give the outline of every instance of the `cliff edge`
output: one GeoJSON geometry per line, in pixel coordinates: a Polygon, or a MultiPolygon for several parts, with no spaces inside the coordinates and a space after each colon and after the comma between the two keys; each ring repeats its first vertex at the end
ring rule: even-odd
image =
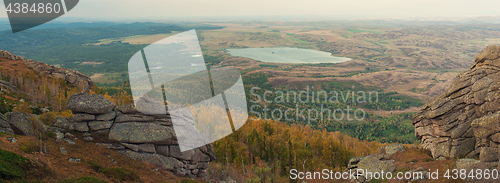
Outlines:
{"type": "MultiPolygon", "coordinates": [[[[422,140],[421,147],[425,149],[429,149],[435,159],[457,158],[461,158],[465,157],[469,158],[480,157],[497,153],[497,149],[500,143],[500,73],[500,46],[491,45],[486,48],[475,58],[475,62],[469,70],[458,75],[447,90],[422,107],[413,117],[412,122],[415,127],[415,136],[422,140]]],[[[497,161],[498,157],[492,159],[488,160],[497,161]]]]}

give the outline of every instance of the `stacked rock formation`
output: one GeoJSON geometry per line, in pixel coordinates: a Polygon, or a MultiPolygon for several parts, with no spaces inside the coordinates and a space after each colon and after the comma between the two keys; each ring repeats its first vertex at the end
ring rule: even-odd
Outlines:
{"type": "Polygon", "coordinates": [[[197,149],[181,152],[177,140],[170,116],[168,115],[147,115],[139,113],[136,109],[133,104],[124,105],[116,107],[113,103],[103,96],[87,94],[76,94],[71,96],[67,104],[67,108],[73,111],[74,116],[69,118],[59,117],[55,118],[53,126],[48,129],[57,133],[69,131],[77,131],[82,133],[85,141],[94,142],[99,145],[103,145],[115,150],[133,159],[141,160],[174,172],[178,174],[193,177],[205,177],[207,174],[208,163],[215,158],[215,154],[212,152],[210,144],[197,149]]]}
{"type": "Polygon", "coordinates": [[[422,147],[431,151],[434,158],[439,159],[468,157],[469,158],[478,157],[484,162],[498,162],[498,156],[490,157],[492,154],[496,154],[498,150],[500,142],[500,112],[500,68],[500,46],[495,46],[491,45],[486,48],[476,57],[475,62],[469,71],[459,74],[454,80],[446,92],[438,96],[431,102],[423,106],[422,109],[413,116],[413,123],[415,127],[415,133],[416,137],[422,140],[422,147]]]}

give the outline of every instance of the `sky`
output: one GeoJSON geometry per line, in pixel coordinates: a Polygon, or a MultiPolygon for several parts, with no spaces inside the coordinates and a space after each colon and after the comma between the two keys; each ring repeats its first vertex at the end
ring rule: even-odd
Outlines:
{"type": "MultiPolygon", "coordinates": [[[[240,17],[263,16],[316,16],[330,18],[397,18],[420,17],[433,17],[482,16],[500,16],[500,12],[498,9],[500,6],[500,0],[380,0],[82,0],[76,7],[64,16],[69,17],[75,17],[101,19],[126,19],[149,18],[172,19],[183,17],[207,18],[214,17],[240,17]]],[[[0,17],[7,17],[6,9],[2,6],[2,13],[0,13],[0,17]]]]}

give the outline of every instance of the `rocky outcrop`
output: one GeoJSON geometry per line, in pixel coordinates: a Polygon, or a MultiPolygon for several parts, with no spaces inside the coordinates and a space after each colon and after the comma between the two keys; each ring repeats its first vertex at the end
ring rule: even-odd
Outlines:
{"type": "Polygon", "coordinates": [[[14,132],[10,126],[10,125],[7,120],[7,119],[4,115],[0,113],[0,132],[10,134],[14,134],[14,132]]]}
{"type": "Polygon", "coordinates": [[[366,156],[353,158],[349,160],[346,170],[343,171],[354,174],[354,177],[358,177],[357,182],[368,182],[373,179],[372,175],[368,172],[374,173],[375,172],[391,172],[391,173],[396,171],[396,166],[393,164],[397,161],[390,159],[393,154],[397,152],[403,152],[406,148],[401,144],[394,144],[390,145],[379,147],[379,153],[366,156]]]}
{"type": "Polygon", "coordinates": [[[3,93],[14,92],[18,94],[22,93],[18,90],[17,90],[16,86],[15,86],[12,84],[2,80],[0,80],[0,91],[3,93]]]}
{"type": "Polygon", "coordinates": [[[89,116],[93,114],[103,114],[110,113],[115,107],[115,106],[112,102],[101,95],[78,94],[77,94],[71,96],[70,97],[67,103],[67,108],[71,110],[76,113],[86,113],[91,114],[87,116],[89,116]]]}
{"type": "Polygon", "coordinates": [[[46,126],[33,115],[23,113],[15,112],[7,112],[6,115],[7,122],[9,123],[10,127],[15,134],[22,135],[36,135],[36,132],[43,132],[46,130],[46,126]]]}
{"type": "Polygon", "coordinates": [[[2,50],[0,50],[0,58],[3,58],[11,60],[21,60],[25,61],[26,59],[23,57],[14,55],[13,53],[8,51],[2,50]]]}
{"type": "Polygon", "coordinates": [[[216,158],[209,145],[187,151],[181,153],[175,132],[172,125],[170,115],[147,115],[139,113],[136,109],[133,104],[129,104],[116,107],[113,103],[106,98],[99,95],[83,94],[76,94],[71,96],[67,104],[67,108],[72,110],[74,114],[73,117],[58,117],[54,119],[54,123],[50,130],[58,133],[70,131],[76,131],[83,134],[84,140],[108,147],[115,150],[124,155],[136,160],[141,160],[173,172],[177,174],[192,177],[206,177],[207,173],[208,163],[216,158]],[[108,144],[95,139],[102,139],[104,135],[108,144]]]}
{"type": "Polygon", "coordinates": [[[61,68],[24,58],[24,57],[14,55],[13,53],[5,50],[0,50],[0,58],[12,60],[19,60],[23,62],[27,67],[33,69],[37,74],[41,75],[45,75],[53,78],[60,79],[64,79],[68,83],[79,87],[80,92],[87,92],[93,85],[93,83],[89,77],[82,73],[77,71],[61,68]]]}
{"type": "Polygon", "coordinates": [[[500,124],[498,111],[500,110],[500,46],[490,45],[476,57],[475,62],[471,69],[457,76],[445,93],[441,94],[432,101],[423,106],[420,111],[413,116],[413,123],[415,127],[415,133],[416,137],[422,140],[422,148],[431,150],[433,157],[437,159],[450,158],[472,157],[480,155],[482,147],[490,147],[497,148],[500,143],[500,139],[497,138],[499,130],[497,126],[500,124]]]}
{"type": "Polygon", "coordinates": [[[24,63],[27,67],[32,68],[37,74],[46,75],[58,79],[64,79],[67,83],[78,86],[80,91],[85,92],[87,92],[93,85],[93,83],[89,77],[82,73],[78,71],[70,70],[57,67],[43,63],[34,61],[32,60],[25,60],[24,63]]]}

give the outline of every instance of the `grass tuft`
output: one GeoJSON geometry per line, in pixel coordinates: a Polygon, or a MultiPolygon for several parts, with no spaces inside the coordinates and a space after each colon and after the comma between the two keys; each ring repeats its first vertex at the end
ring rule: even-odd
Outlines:
{"type": "Polygon", "coordinates": [[[136,181],[140,180],[140,178],[138,174],[128,169],[124,168],[101,168],[100,171],[105,175],[108,177],[111,177],[119,180],[126,181],[136,181]]]}
{"type": "Polygon", "coordinates": [[[77,179],[67,179],[60,182],[61,183],[109,183],[106,181],[95,177],[89,176],[85,176],[77,179]]]}

